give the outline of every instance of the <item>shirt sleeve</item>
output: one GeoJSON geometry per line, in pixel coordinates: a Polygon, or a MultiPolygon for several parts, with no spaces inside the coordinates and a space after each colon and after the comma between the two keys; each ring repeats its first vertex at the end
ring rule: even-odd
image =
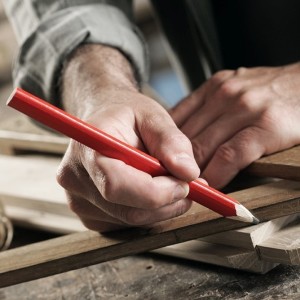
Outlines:
{"type": "Polygon", "coordinates": [[[131,62],[136,72],[139,82],[146,81],[148,74],[148,62],[146,46],[142,37],[132,20],[132,6],[130,0],[101,1],[81,0],[65,1],[35,0],[22,1],[14,0],[4,0],[5,9],[16,33],[20,48],[14,64],[13,78],[14,84],[44,99],[55,103],[58,99],[58,83],[63,63],[67,56],[82,43],[96,43],[108,45],[119,49],[131,62]]]}

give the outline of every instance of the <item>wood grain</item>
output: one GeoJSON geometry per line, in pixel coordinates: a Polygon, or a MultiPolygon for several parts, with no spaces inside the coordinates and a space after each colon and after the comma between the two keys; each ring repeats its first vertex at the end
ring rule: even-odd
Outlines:
{"type": "Polygon", "coordinates": [[[1,171],[0,176],[0,196],[4,205],[7,204],[28,208],[32,208],[46,212],[55,212],[60,211],[70,215],[70,213],[66,208],[66,199],[64,190],[59,185],[56,181],[56,172],[59,165],[59,159],[51,157],[35,156],[19,156],[15,157],[11,156],[0,155],[0,167],[1,171]],[[14,172],[10,170],[18,170],[14,172]]]}
{"type": "Polygon", "coordinates": [[[294,221],[299,218],[300,214],[292,214],[284,217],[271,220],[266,222],[240,229],[227,231],[202,238],[201,241],[223,245],[233,246],[250,250],[254,250],[257,245],[263,242],[281,230],[290,223],[294,221]]]}
{"type": "Polygon", "coordinates": [[[278,265],[278,263],[260,260],[256,251],[227,245],[219,245],[211,243],[208,243],[198,239],[175,245],[168,246],[153,251],[156,253],[190,260],[208,263],[241,270],[264,274],[266,273],[278,265]]]}
{"type": "Polygon", "coordinates": [[[69,139],[64,137],[53,135],[45,135],[30,133],[22,133],[11,131],[4,130],[0,130],[0,153],[8,155],[12,155],[18,152],[34,151],[50,153],[59,154],[63,154],[67,148],[69,139]]]}
{"type": "Polygon", "coordinates": [[[299,229],[300,221],[298,218],[297,220],[271,237],[265,241],[256,246],[259,252],[261,259],[271,262],[275,261],[281,263],[292,265],[300,265],[300,231],[299,229]]]}
{"type": "Polygon", "coordinates": [[[71,216],[63,215],[56,213],[48,213],[43,211],[32,209],[28,209],[16,206],[6,205],[5,210],[8,217],[13,223],[15,225],[25,228],[32,228],[59,234],[68,234],[86,230],[86,228],[76,216],[71,216]]]}
{"type": "MultiPolygon", "coordinates": [[[[244,227],[246,224],[221,217],[215,213],[199,205],[193,205],[192,209],[185,215],[160,223],[148,229],[132,229],[104,234],[89,231],[77,233],[15,249],[9,250],[0,254],[0,286],[2,287],[47,276],[76,269],[125,256],[143,252],[205,236],[222,231],[244,227]]],[[[252,188],[231,194],[235,198],[253,211],[262,222],[294,213],[300,212],[300,182],[282,181],[252,188]]]]}
{"type": "Polygon", "coordinates": [[[261,158],[250,165],[246,170],[248,172],[255,175],[265,177],[275,177],[285,179],[296,180],[300,180],[300,146],[297,146],[268,156],[266,156],[261,158]]]}
{"type": "MultiPolygon", "coordinates": [[[[200,239],[179,244],[173,245],[155,250],[155,253],[172,256],[208,263],[224,266],[226,267],[264,274],[275,267],[279,264],[276,260],[269,261],[261,260],[259,254],[258,256],[256,245],[263,242],[281,230],[288,224],[298,219],[300,214],[294,214],[255,225],[235,230],[227,231],[205,237],[200,239]]],[[[300,231],[300,226],[298,226],[298,230],[300,231]]]]}
{"type": "Polygon", "coordinates": [[[72,233],[84,230],[84,227],[74,213],[72,213],[68,206],[64,190],[56,183],[56,171],[60,162],[60,158],[36,155],[14,156],[8,156],[0,155],[0,200],[5,207],[6,214],[15,224],[31,228],[36,228],[61,234],[72,233]],[[18,170],[18,172],[11,172],[11,170],[18,170]]]}

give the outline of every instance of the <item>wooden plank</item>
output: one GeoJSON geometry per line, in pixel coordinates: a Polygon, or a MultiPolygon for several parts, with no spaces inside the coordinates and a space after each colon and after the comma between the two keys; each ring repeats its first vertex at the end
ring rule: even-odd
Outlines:
{"type": "MultiPolygon", "coordinates": [[[[257,244],[259,244],[266,240],[286,226],[296,220],[300,218],[300,214],[294,214],[280,218],[278,218],[273,220],[244,228],[236,230],[228,231],[216,234],[202,238],[201,241],[218,244],[219,245],[225,245],[238,247],[251,250],[254,250],[257,244]]],[[[299,230],[300,232],[300,225],[299,230]]]]}
{"type": "Polygon", "coordinates": [[[231,268],[263,274],[264,274],[279,265],[276,263],[260,260],[256,251],[232,246],[211,244],[200,240],[194,240],[176,245],[168,246],[160,249],[154,250],[155,253],[187,259],[231,268]]]}
{"type": "Polygon", "coordinates": [[[30,133],[23,133],[11,131],[4,130],[0,130],[0,153],[5,154],[14,154],[18,152],[35,151],[44,152],[49,153],[62,154],[66,151],[69,141],[69,139],[65,137],[53,135],[45,135],[30,133]]]}
{"type": "MultiPolygon", "coordinates": [[[[0,178],[0,196],[3,203],[7,208],[12,207],[17,207],[25,209],[34,210],[40,212],[71,217],[75,215],[68,209],[66,201],[64,190],[58,185],[55,179],[57,169],[60,162],[60,158],[36,155],[14,156],[6,156],[0,155],[0,165],[1,169],[0,178]],[[11,170],[18,170],[18,172],[11,172],[11,170]],[[14,188],[17,184],[18,189],[14,188]]],[[[261,224],[236,231],[223,233],[214,237],[207,237],[206,241],[215,242],[230,245],[235,242],[236,246],[252,249],[257,242],[256,240],[269,233],[271,234],[289,222],[286,220],[271,220],[272,224],[261,224]]],[[[14,215],[12,214],[8,216],[17,221],[20,214],[14,215]]],[[[38,222],[32,223],[29,218],[28,226],[34,225],[39,226],[38,222]]],[[[22,217],[22,223],[25,224],[25,219],[22,217]]],[[[9,212],[14,212],[14,209],[10,209],[9,212]]],[[[42,227],[46,224],[43,221],[42,227]]]]}
{"type": "MultiPolygon", "coordinates": [[[[8,217],[16,224],[27,227],[40,229],[64,234],[68,233],[72,233],[84,230],[84,227],[78,219],[68,208],[63,191],[55,181],[55,173],[60,161],[59,158],[25,155],[27,156],[10,157],[0,156],[0,165],[5,178],[0,179],[0,196],[5,206],[8,217]],[[20,170],[19,172],[9,172],[12,168],[20,170]],[[16,184],[19,188],[17,189],[13,188],[16,184]]],[[[270,235],[288,222],[287,219],[291,220],[290,216],[234,231],[226,232],[207,237],[204,241],[208,241],[219,244],[217,247],[219,256],[217,260],[212,257],[211,261],[222,261],[221,254],[222,244],[233,245],[237,248],[242,247],[253,250],[255,244],[268,234],[270,235]]],[[[258,261],[254,263],[253,259],[253,253],[244,250],[245,253],[241,253],[241,249],[238,249],[238,254],[229,258],[230,263],[228,262],[227,253],[225,250],[222,265],[226,262],[228,267],[235,267],[241,269],[255,271],[260,273],[269,270],[272,264],[265,264],[258,261]],[[241,265],[240,255],[242,255],[245,263],[241,265]],[[250,267],[245,265],[247,261],[253,262],[250,267]],[[250,260],[244,259],[250,255],[250,260]],[[234,265],[234,259],[238,260],[234,265]]],[[[197,258],[200,262],[202,256],[208,262],[209,253],[205,255],[203,251],[198,254],[197,258]]],[[[179,249],[178,256],[182,256],[181,246],[179,244],[179,249]]],[[[183,256],[187,259],[189,252],[188,250],[183,256]]],[[[170,256],[176,252],[175,245],[170,256]]],[[[165,249],[158,251],[167,254],[165,249]]],[[[195,255],[193,253],[191,260],[195,255]]]]}
{"type": "Polygon", "coordinates": [[[27,228],[33,228],[60,234],[68,234],[83,231],[87,230],[86,229],[81,222],[75,215],[73,216],[61,215],[57,213],[50,213],[33,209],[28,209],[16,206],[6,205],[5,209],[7,217],[16,225],[27,228]]]}
{"type": "MultiPolygon", "coordinates": [[[[211,211],[199,205],[194,204],[189,212],[176,218],[157,224],[150,228],[138,229],[132,229],[102,234],[90,231],[77,233],[38,243],[6,251],[0,254],[0,286],[2,287],[47,276],[126,256],[143,252],[205,236],[227,230],[240,228],[246,225],[240,222],[223,218],[211,211]]],[[[265,221],[294,213],[300,213],[300,183],[289,181],[281,181],[274,183],[253,188],[230,194],[235,198],[254,212],[261,221],[265,221]]]]}
{"type": "Polygon", "coordinates": [[[16,224],[27,227],[40,229],[50,231],[57,233],[71,233],[81,231],[85,229],[77,217],[68,207],[64,191],[57,183],[55,177],[57,168],[60,162],[60,158],[30,155],[13,157],[0,155],[0,200],[3,204],[5,208],[7,216],[16,224]],[[11,172],[11,170],[19,170],[16,172],[11,172]]]}
{"type": "MultiPolygon", "coordinates": [[[[7,215],[15,224],[26,227],[40,229],[57,233],[66,234],[72,233],[84,230],[84,227],[78,219],[69,209],[66,202],[64,192],[56,182],[55,177],[56,170],[60,162],[59,158],[35,156],[31,155],[12,157],[0,156],[0,163],[3,179],[0,173],[0,196],[6,210],[7,215]],[[17,172],[10,172],[11,168],[20,170],[17,172]],[[17,185],[18,189],[13,188],[17,185]]],[[[271,222],[275,223],[275,219],[266,223],[248,227],[240,230],[226,232],[212,236],[207,237],[207,241],[218,243],[218,249],[223,249],[221,244],[234,245],[237,247],[245,247],[246,241],[250,245],[248,249],[254,249],[252,242],[255,236],[265,236],[267,231],[271,235],[270,225],[265,225],[271,222]]],[[[228,267],[236,266],[237,268],[260,272],[264,272],[271,268],[271,264],[264,265],[264,263],[254,262],[250,267],[240,263],[240,255],[235,256],[231,255],[228,267]],[[234,265],[234,257],[238,261],[234,265]]],[[[200,261],[202,256],[206,261],[208,257],[203,252],[197,256],[200,261]]],[[[245,255],[251,256],[251,261],[253,261],[253,255],[246,251],[245,255]]],[[[225,250],[223,261],[228,261],[226,252],[225,250]]],[[[176,252],[176,248],[172,248],[171,256],[176,252]]],[[[221,252],[219,252],[219,259],[216,261],[221,261],[221,252]]],[[[280,227],[277,219],[277,230],[280,227]]],[[[187,258],[188,250],[183,257],[187,258]]],[[[241,249],[237,250],[241,256],[241,249]]],[[[179,253],[182,253],[181,248],[179,248],[179,253]]],[[[161,252],[167,253],[164,249],[161,252]]],[[[283,219],[292,218],[290,216],[283,219]]],[[[283,226],[284,222],[279,223],[283,226]]]]}
{"type": "Polygon", "coordinates": [[[256,246],[259,252],[261,259],[271,262],[276,262],[293,265],[300,265],[300,231],[299,229],[300,221],[298,218],[296,221],[280,231],[265,241],[256,246]]]}
{"type": "Polygon", "coordinates": [[[60,159],[53,157],[33,156],[20,156],[14,157],[10,156],[0,155],[0,195],[3,199],[4,204],[6,202],[5,197],[8,197],[10,202],[16,205],[30,207],[30,202],[36,201],[36,204],[44,205],[45,210],[47,209],[47,205],[51,206],[55,202],[59,208],[60,203],[62,207],[66,202],[65,191],[59,185],[56,181],[56,172],[60,159]],[[17,170],[14,172],[11,170],[17,170]]]}
{"type": "Polygon", "coordinates": [[[248,172],[255,175],[265,177],[271,177],[294,180],[300,180],[300,146],[297,146],[290,149],[286,150],[267,156],[261,158],[255,162],[250,165],[246,170],[248,172]]]}
{"type": "MultiPolygon", "coordinates": [[[[300,214],[295,214],[275,219],[270,221],[240,229],[223,232],[205,237],[194,241],[190,241],[180,244],[170,246],[155,250],[156,253],[178,257],[202,262],[220,265],[231,268],[264,274],[278,265],[278,261],[272,260],[271,263],[267,260],[261,259],[257,252],[256,245],[263,242],[275,234],[280,232],[288,224],[299,219],[300,214]]],[[[298,225],[298,230],[300,233],[300,225],[298,225]]]]}

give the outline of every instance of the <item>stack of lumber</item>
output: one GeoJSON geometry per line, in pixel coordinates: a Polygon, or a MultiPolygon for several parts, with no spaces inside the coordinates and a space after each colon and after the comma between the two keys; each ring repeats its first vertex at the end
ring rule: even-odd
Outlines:
{"type": "MultiPolygon", "coordinates": [[[[196,203],[186,215],[159,224],[150,229],[119,232],[106,235],[85,231],[77,217],[69,211],[64,192],[55,181],[55,174],[62,155],[68,145],[68,138],[46,133],[22,133],[1,129],[0,134],[0,198],[10,219],[16,224],[47,230],[68,235],[60,238],[56,241],[50,241],[14,250],[6,251],[2,257],[24,255],[24,250],[36,254],[46,248],[49,253],[46,259],[56,266],[62,262],[61,271],[64,271],[123,256],[151,250],[164,255],[169,255],[263,274],[280,264],[300,264],[299,254],[300,244],[300,184],[299,179],[300,157],[300,146],[258,160],[247,169],[253,174],[277,177],[272,183],[254,186],[230,194],[253,212],[263,223],[243,228],[246,224],[223,218],[196,203]],[[66,242],[84,245],[75,254],[73,247],[66,246],[66,242]],[[85,262],[79,263],[69,257],[85,257],[90,256],[85,262]],[[57,254],[57,243],[62,243],[62,248],[57,254]]],[[[44,254],[39,261],[27,262],[28,270],[40,270],[40,277],[56,273],[55,268],[46,273],[40,269],[46,264],[44,254]]],[[[8,272],[18,272],[24,265],[4,266],[0,255],[3,277],[8,272]]]]}

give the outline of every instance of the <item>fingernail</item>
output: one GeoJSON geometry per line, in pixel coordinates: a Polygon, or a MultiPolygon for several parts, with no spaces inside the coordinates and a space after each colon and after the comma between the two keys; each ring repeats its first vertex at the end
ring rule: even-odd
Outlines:
{"type": "Polygon", "coordinates": [[[174,193],[174,198],[173,196],[174,201],[180,200],[186,198],[189,193],[189,186],[186,182],[185,184],[181,184],[176,186],[174,193]]]}

